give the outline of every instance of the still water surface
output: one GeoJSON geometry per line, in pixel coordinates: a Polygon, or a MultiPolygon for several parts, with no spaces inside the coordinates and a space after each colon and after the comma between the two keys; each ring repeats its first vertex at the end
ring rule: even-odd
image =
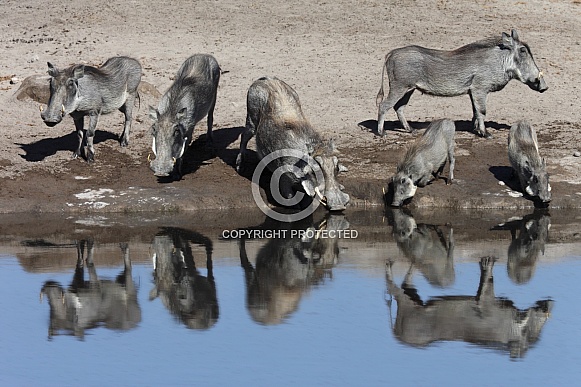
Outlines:
{"type": "Polygon", "coordinates": [[[234,215],[209,215],[201,219],[179,217],[110,219],[106,217],[2,221],[0,245],[0,304],[2,320],[0,376],[1,385],[297,385],[383,385],[393,382],[404,385],[577,385],[581,377],[581,305],[578,294],[581,275],[581,251],[575,214],[463,214],[392,212],[355,212],[331,218],[321,214],[293,226],[264,221],[253,222],[234,215]],[[286,230],[284,238],[224,239],[224,231],[241,230],[286,230]],[[300,238],[290,236],[292,230],[311,231],[300,238]],[[308,238],[317,230],[327,230],[324,238],[308,238]],[[336,230],[356,230],[337,238],[336,230]]]}

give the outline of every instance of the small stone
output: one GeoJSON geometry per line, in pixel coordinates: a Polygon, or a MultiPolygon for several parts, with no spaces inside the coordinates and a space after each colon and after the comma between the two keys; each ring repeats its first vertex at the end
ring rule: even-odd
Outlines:
{"type": "Polygon", "coordinates": [[[505,186],[506,185],[504,181],[499,181],[498,184],[502,186],[505,186]]]}
{"type": "Polygon", "coordinates": [[[10,80],[10,84],[16,84],[20,82],[21,80],[17,77],[12,77],[10,80]]]}
{"type": "Polygon", "coordinates": [[[574,157],[579,157],[581,156],[581,152],[577,151],[576,150],[573,154],[574,157]]]}

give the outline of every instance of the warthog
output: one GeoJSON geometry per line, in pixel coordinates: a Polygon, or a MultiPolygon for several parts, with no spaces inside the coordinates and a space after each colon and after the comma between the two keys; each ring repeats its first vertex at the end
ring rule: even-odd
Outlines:
{"type": "Polygon", "coordinates": [[[83,339],[86,330],[100,326],[116,330],[127,330],[137,327],[141,319],[141,311],[137,298],[137,290],[132,278],[131,264],[128,246],[125,242],[121,244],[124,262],[124,270],[115,281],[99,279],[93,261],[94,244],[92,240],[83,240],[77,243],[77,262],[74,277],[69,289],[65,291],[57,282],[47,280],[41,291],[41,297],[46,294],[50,307],[49,338],[63,331],[83,339]],[[86,262],[89,274],[89,281],[84,281],[85,253],[85,247],[87,251],[86,262]]]}
{"type": "Polygon", "coordinates": [[[128,57],[114,57],[109,59],[99,68],[77,64],[63,70],[59,70],[48,61],[48,73],[50,77],[50,95],[47,110],[41,110],[41,117],[47,126],[52,127],[59,123],[66,114],[70,114],[74,121],[78,137],[78,147],[71,157],[76,158],[81,155],[81,149],[85,144],[85,157],[88,162],[93,162],[95,153],[93,143],[97,122],[101,114],[108,114],[118,109],[125,115],[124,130],[119,140],[122,147],[128,146],[131,124],[133,107],[138,96],[137,90],[141,79],[142,69],[138,61],[128,57]],[[85,132],[84,125],[84,116],[89,116],[89,127],[85,132]]]}
{"type": "Polygon", "coordinates": [[[493,271],[494,257],[485,257],[480,260],[480,282],[476,296],[443,296],[423,302],[410,282],[411,278],[406,278],[401,288],[394,284],[390,263],[387,267],[386,276],[388,292],[397,301],[397,312],[395,324],[392,328],[396,337],[404,343],[414,346],[423,347],[437,341],[454,341],[459,340],[484,346],[498,348],[509,352],[512,358],[523,357],[528,349],[538,340],[543,327],[549,317],[553,303],[552,299],[537,301],[535,306],[524,310],[517,309],[510,300],[495,297],[493,283],[493,271]]]}
{"type": "Polygon", "coordinates": [[[546,164],[545,159],[540,157],[539,153],[537,137],[534,128],[524,121],[520,121],[511,127],[508,139],[508,154],[509,160],[520,182],[523,192],[545,204],[551,202],[551,187],[549,183],[549,176],[546,170],[546,164]]]}
{"type": "Polygon", "coordinates": [[[213,56],[206,54],[196,54],[186,59],[178,71],[174,82],[162,97],[157,109],[150,107],[150,116],[153,121],[152,130],[153,141],[152,150],[155,157],[150,163],[150,167],[156,176],[164,177],[172,174],[176,179],[180,179],[182,175],[182,159],[190,144],[195,126],[201,120],[207,116],[207,128],[206,145],[211,148],[213,141],[212,136],[213,116],[221,71],[217,61],[213,56]]]}
{"type": "Polygon", "coordinates": [[[511,234],[511,240],[508,250],[507,270],[509,278],[514,282],[518,284],[523,284],[529,282],[535,272],[536,264],[540,254],[544,254],[545,245],[548,241],[548,235],[551,224],[549,214],[541,211],[535,211],[534,213],[524,216],[522,219],[514,220],[501,224],[492,228],[494,230],[510,230],[511,234]]]}
{"type": "Polygon", "coordinates": [[[219,316],[219,309],[213,272],[212,257],[213,246],[211,240],[204,236],[195,232],[179,228],[167,227],[156,235],[153,242],[154,254],[153,258],[155,287],[150,291],[150,300],[159,297],[166,308],[180,321],[184,323],[186,327],[193,329],[208,329],[215,325],[219,316]],[[202,276],[196,268],[190,242],[205,247],[206,256],[207,276],[202,276]]]}
{"type": "Polygon", "coordinates": [[[284,200],[292,198],[295,192],[300,189],[312,198],[316,196],[328,210],[344,210],[349,201],[349,196],[342,191],[343,187],[337,180],[337,173],[348,170],[338,162],[338,153],[332,140],[324,140],[308,121],[303,113],[297,92],[283,81],[276,78],[263,77],[257,80],[250,86],[247,96],[247,109],[246,128],[241,136],[240,151],[236,161],[238,171],[242,171],[248,141],[255,135],[258,156],[262,159],[277,151],[284,153],[267,166],[274,172],[279,168],[285,171],[284,175],[287,181],[282,180],[279,188],[284,200]],[[289,149],[305,155],[308,160],[314,159],[313,163],[285,154],[289,149]],[[318,180],[315,173],[322,171],[323,182],[318,180]]]}
{"type": "Polygon", "coordinates": [[[485,127],[486,103],[487,93],[502,90],[511,79],[517,79],[526,84],[532,89],[542,93],[548,89],[541,72],[536,65],[531,51],[528,45],[520,40],[516,30],[512,30],[510,36],[503,32],[501,36],[475,42],[451,51],[436,50],[415,46],[409,46],[393,50],[386,55],[382,73],[382,84],[377,96],[378,112],[378,134],[383,135],[383,127],[386,113],[389,109],[394,108],[401,123],[408,132],[412,131],[403,113],[404,109],[415,89],[427,94],[448,97],[469,94],[472,102],[474,131],[482,137],[491,137],[485,127]],[[383,87],[385,72],[389,76],[389,93],[385,101],[383,87]]]}
{"type": "Polygon", "coordinates": [[[455,244],[452,227],[449,227],[447,239],[439,226],[421,223],[417,224],[414,218],[403,209],[393,209],[389,208],[387,213],[389,222],[392,226],[392,233],[398,247],[410,262],[410,276],[416,267],[431,285],[443,287],[453,284],[455,276],[453,257],[455,244]]]}
{"type": "MultiPolygon", "coordinates": [[[[245,272],[247,296],[246,301],[248,310],[253,320],[258,323],[268,325],[280,324],[297,310],[303,295],[307,293],[312,286],[319,284],[332,275],[331,270],[337,262],[339,252],[338,239],[334,237],[324,238],[317,238],[316,230],[332,231],[349,229],[349,224],[342,214],[329,214],[323,221],[307,226],[307,221],[293,224],[293,230],[281,228],[285,232],[283,238],[273,238],[267,241],[259,250],[256,258],[254,268],[248,258],[246,250],[246,242],[244,238],[239,241],[241,265],[245,272]],[[293,231],[298,234],[294,236],[290,235],[293,231]]],[[[289,223],[279,222],[277,227],[288,227],[289,223]]]]}
{"type": "Polygon", "coordinates": [[[454,139],[455,129],[454,122],[450,120],[445,119],[433,121],[429,126],[420,138],[419,138],[408,148],[404,157],[397,167],[397,173],[390,179],[393,186],[393,195],[392,206],[401,206],[405,200],[414,196],[418,186],[423,187],[432,181],[433,177],[437,178],[443,171],[447,160],[449,163],[449,177],[446,184],[452,184],[454,177],[453,173],[455,164],[454,151],[455,144],[454,139]]]}

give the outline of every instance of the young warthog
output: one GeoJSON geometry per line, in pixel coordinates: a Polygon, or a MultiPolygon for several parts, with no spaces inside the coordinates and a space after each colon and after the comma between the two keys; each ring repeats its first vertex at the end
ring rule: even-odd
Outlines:
{"type": "Polygon", "coordinates": [[[537,136],[535,131],[527,122],[521,121],[511,127],[508,139],[508,154],[509,160],[517,175],[523,190],[526,194],[543,202],[547,203],[551,201],[551,188],[549,182],[549,177],[546,171],[546,161],[539,156],[537,136]]]}
{"type": "Polygon", "coordinates": [[[397,173],[392,177],[391,181],[393,184],[393,206],[401,206],[404,200],[413,197],[418,186],[423,187],[431,181],[434,173],[437,178],[442,172],[447,160],[449,163],[449,176],[447,184],[451,184],[454,178],[453,170],[455,165],[454,150],[454,142],[455,126],[453,121],[446,119],[434,121],[430,124],[422,136],[415,141],[407,150],[404,158],[397,167],[397,173]]]}
{"type": "Polygon", "coordinates": [[[206,141],[208,146],[212,146],[212,137],[213,115],[221,71],[217,61],[213,56],[206,54],[195,54],[187,59],[181,66],[177,73],[175,81],[161,98],[157,109],[150,107],[150,116],[153,121],[152,130],[153,142],[151,147],[156,159],[150,160],[150,167],[156,176],[162,177],[172,174],[176,179],[180,179],[182,175],[182,159],[192,139],[193,130],[198,122],[207,116],[207,136],[206,141]]]}
{"type": "Polygon", "coordinates": [[[301,189],[311,197],[317,195],[322,204],[329,210],[344,210],[350,197],[342,191],[343,187],[339,183],[336,178],[339,172],[348,170],[340,164],[337,157],[337,151],[332,140],[324,140],[314,129],[303,114],[298,94],[288,85],[280,79],[264,77],[257,80],[250,86],[247,96],[247,109],[246,128],[241,137],[240,152],[236,161],[238,171],[242,170],[248,141],[256,134],[257,155],[262,159],[278,151],[282,153],[267,166],[275,173],[279,168],[286,171],[285,176],[290,180],[286,183],[281,179],[280,190],[284,199],[291,199],[296,190],[301,189]],[[295,151],[314,159],[314,163],[305,162],[304,159],[295,157],[288,152],[295,151]],[[317,179],[316,172],[317,168],[321,170],[323,179],[317,179]]]}
{"type": "Polygon", "coordinates": [[[123,132],[120,139],[120,144],[124,147],[128,145],[131,126],[132,113],[142,72],[141,66],[137,60],[127,57],[114,57],[109,59],[99,68],[77,64],[63,70],[59,70],[48,61],[48,73],[51,77],[50,82],[50,97],[46,111],[41,108],[41,117],[47,126],[52,127],[59,123],[66,114],[70,114],[74,121],[78,136],[78,148],[73,154],[73,158],[77,158],[81,153],[81,147],[85,145],[85,157],[88,162],[94,162],[94,153],[93,140],[97,123],[100,115],[110,113],[118,109],[125,114],[125,123],[123,132]],[[84,116],[89,116],[89,129],[84,130],[84,116]]]}
{"type": "Polygon", "coordinates": [[[393,50],[386,55],[382,73],[382,84],[377,96],[378,112],[378,134],[382,136],[385,116],[389,109],[394,108],[401,123],[408,132],[412,131],[404,116],[403,111],[413,92],[417,89],[426,94],[448,97],[469,94],[472,101],[474,131],[482,137],[491,137],[484,126],[487,93],[502,90],[511,79],[517,79],[526,84],[532,89],[542,93],[548,89],[541,72],[536,65],[529,47],[526,43],[520,41],[516,30],[512,30],[510,36],[503,32],[501,36],[475,42],[451,51],[436,50],[415,46],[409,46],[393,50]],[[386,71],[389,79],[389,93],[385,101],[383,85],[386,71]]]}

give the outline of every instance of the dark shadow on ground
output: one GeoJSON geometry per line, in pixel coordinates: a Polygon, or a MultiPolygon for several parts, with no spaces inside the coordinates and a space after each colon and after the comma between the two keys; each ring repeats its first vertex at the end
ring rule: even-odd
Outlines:
{"type": "MultiPolygon", "coordinates": [[[[237,140],[244,129],[243,127],[233,127],[213,130],[212,134],[213,138],[213,148],[207,147],[207,134],[205,133],[198,136],[190,145],[183,157],[182,172],[182,178],[186,175],[194,173],[203,165],[215,157],[219,157],[228,165],[234,166],[238,149],[226,149],[229,145],[237,140]]],[[[158,177],[158,183],[170,183],[176,180],[173,176],[166,177],[158,177]]]]}
{"type": "MultiPolygon", "coordinates": [[[[399,121],[385,121],[384,126],[384,132],[395,131],[407,133],[401,125],[399,121]]],[[[472,121],[464,120],[455,121],[456,131],[469,132],[473,132],[473,125],[472,121]]],[[[359,123],[358,126],[362,129],[373,133],[377,135],[377,120],[367,120],[359,123]]],[[[487,129],[501,130],[510,129],[510,126],[505,124],[499,123],[492,121],[486,121],[485,125],[487,129]]],[[[427,128],[431,122],[427,121],[408,121],[412,129],[417,130],[421,130],[427,128]]]]}
{"type": "MultiPolygon", "coordinates": [[[[77,149],[78,143],[78,137],[76,131],[74,131],[64,136],[52,138],[47,138],[27,144],[17,143],[16,144],[27,153],[21,156],[24,160],[31,162],[36,162],[43,161],[46,157],[54,155],[59,151],[67,151],[73,152],[77,149]]],[[[105,141],[112,140],[119,141],[118,135],[110,132],[99,130],[95,130],[94,143],[95,146],[100,143],[105,141]]],[[[96,153],[98,154],[98,149],[96,149],[96,153]]]]}

